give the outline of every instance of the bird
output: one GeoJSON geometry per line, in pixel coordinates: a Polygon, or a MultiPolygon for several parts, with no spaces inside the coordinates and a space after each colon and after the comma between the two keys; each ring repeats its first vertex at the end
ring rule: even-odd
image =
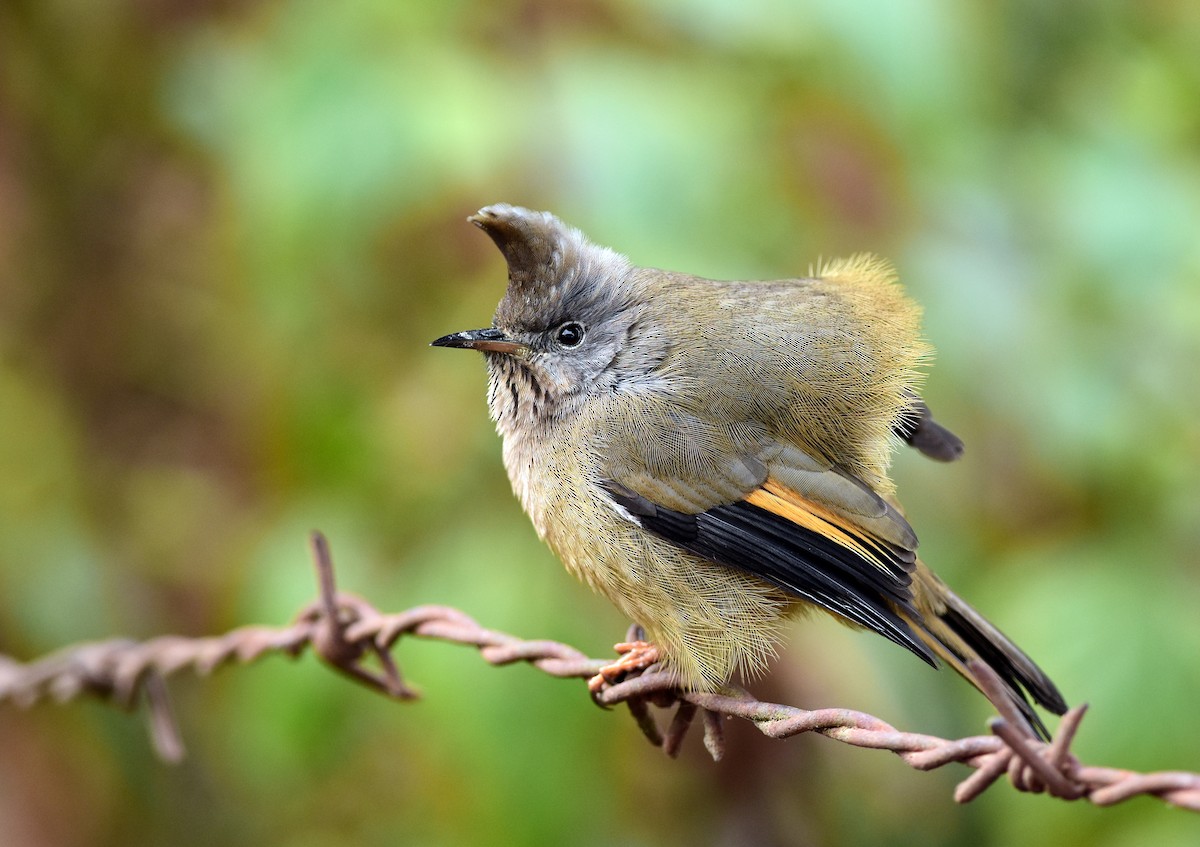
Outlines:
{"type": "Polygon", "coordinates": [[[952,461],[964,453],[962,441],[934,419],[918,390],[931,349],[921,336],[919,307],[902,290],[893,266],[869,253],[826,262],[805,277],[770,281],[720,281],[637,265],[549,213],[499,202],[467,218],[489,236],[505,257],[509,281],[489,327],[440,336],[432,346],[476,350],[487,358],[489,410],[501,438],[503,462],[516,495],[539,535],[572,573],[640,626],[645,638],[616,646],[623,655],[591,681],[594,690],[657,664],[687,690],[717,691],[737,676],[759,676],[776,653],[787,622],[817,609],[854,628],[876,632],[936,668],[940,660],[983,691],[971,662],[984,662],[1002,682],[1005,696],[1041,738],[1047,733],[1033,702],[1059,716],[1068,708],[1056,685],[1020,648],[955,593],[917,557],[918,538],[898,503],[888,470],[895,443],[904,442],[937,461],[952,461]]]}

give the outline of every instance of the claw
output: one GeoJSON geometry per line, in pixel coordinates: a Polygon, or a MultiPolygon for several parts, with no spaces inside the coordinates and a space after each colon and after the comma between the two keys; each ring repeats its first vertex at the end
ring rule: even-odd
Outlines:
{"type": "Polygon", "coordinates": [[[643,671],[660,661],[660,652],[655,644],[643,641],[617,643],[614,648],[621,656],[617,661],[600,669],[600,671],[587,682],[589,690],[594,696],[606,686],[614,684],[630,674],[643,671]]]}

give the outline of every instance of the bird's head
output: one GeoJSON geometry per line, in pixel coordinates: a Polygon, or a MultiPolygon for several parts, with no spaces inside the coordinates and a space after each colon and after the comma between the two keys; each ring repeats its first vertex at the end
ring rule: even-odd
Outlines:
{"type": "Polygon", "coordinates": [[[454,333],[431,342],[435,346],[480,350],[486,354],[493,379],[491,404],[494,417],[528,415],[538,419],[560,415],[590,395],[618,390],[629,380],[657,365],[664,355],[644,320],[645,300],[637,296],[636,269],[620,254],[590,242],[582,233],[547,212],[537,212],[503,203],[486,207],[468,219],[491,237],[507,260],[509,283],[489,328],[454,333]]]}

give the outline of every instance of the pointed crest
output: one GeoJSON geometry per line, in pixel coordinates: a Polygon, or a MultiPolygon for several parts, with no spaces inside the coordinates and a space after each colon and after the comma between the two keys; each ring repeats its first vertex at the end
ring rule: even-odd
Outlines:
{"type": "Polygon", "coordinates": [[[562,262],[564,246],[568,240],[583,241],[582,235],[576,230],[565,225],[549,212],[539,212],[502,203],[485,207],[467,219],[490,236],[504,256],[508,265],[510,282],[522,288],[543,274],[555,275],[562,262]]]}
{"type": "Polygon", "coordinates": [[[630,267],[628,260],[611,250],[591,243],[581,231],[564,223],[552,214],[501,203],[485,207],[467,219],[490,236],[504,256],[508,265],[509,289],[498,309],[497,318],[510,323],[543,324],[556,319],[559,311],[568,306],[575,309],[586,308],[588,303],[610,301],[618,295],[618,286],[630,267]]]}

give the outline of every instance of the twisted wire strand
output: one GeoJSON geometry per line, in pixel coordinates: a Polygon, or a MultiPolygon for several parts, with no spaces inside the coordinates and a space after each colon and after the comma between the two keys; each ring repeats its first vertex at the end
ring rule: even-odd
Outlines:
{"type": "MultiPolygon", "coordinates": [[[[204,677],[227,664],[248,664],[268,655],[299,656],[307,646],[336,671],[389,697],[406,701],[419,696],[405,681],[391,653],[403,637],[412,636],[474,646],[488,663],[498,666],[525,662],[554,677],[591,679],[609,664],[559,642],[523,639],[483,627],[460,610],[431,604],[384,615],[362,598],[336,591],[332,561],[324,536],[314,532],[312,544],[320,589],[318,599],[301,611],[293,623],[285,627],[245,626],[215,637],[162,636],[144,641],[113,639],[71,646],[26,664],[0,654],[0,700],[24,709],[46,701],[67,702],[89,694],[128,709],[143,701],[147,706],[152,742],[167,761],[179,761],[185,752],[166,697],[165,678],[187,670],[204,677]]],[[[891,751],[916,770],[931,770],[957,761],[976,770],[956,787],[955,801],[968,802],[1006,774],[1016,790],[1109,806],[1141,795],[1154,796],[1171,805],[1200,813],[1200,774],[1178,771],[1148,773],[1083,765],[1069,751],[1087,706],[1077,706],[1063,717],[1056,737],[1046,744],[1031,735],[1000,693],[1001,683],[984,664],[972,667],[1000,714],[990,722],[991,734],[953,740],[899,730],[877,717],[844,708],[810,710],[758,700],[745,690],[731,685],[718,694],[683,691],[673,676],[654,667],[598,689],[593,699],[604,708],[625,703],[645,737],[673,757],[698,716],[706,749],[718,761],[724,754],[722,718],[750,720],[765,736],[782,739],[811,731],[853,746],[891,751]],[[665,730],[659,728],[649,706],[675,709],[665,730]]]]}

